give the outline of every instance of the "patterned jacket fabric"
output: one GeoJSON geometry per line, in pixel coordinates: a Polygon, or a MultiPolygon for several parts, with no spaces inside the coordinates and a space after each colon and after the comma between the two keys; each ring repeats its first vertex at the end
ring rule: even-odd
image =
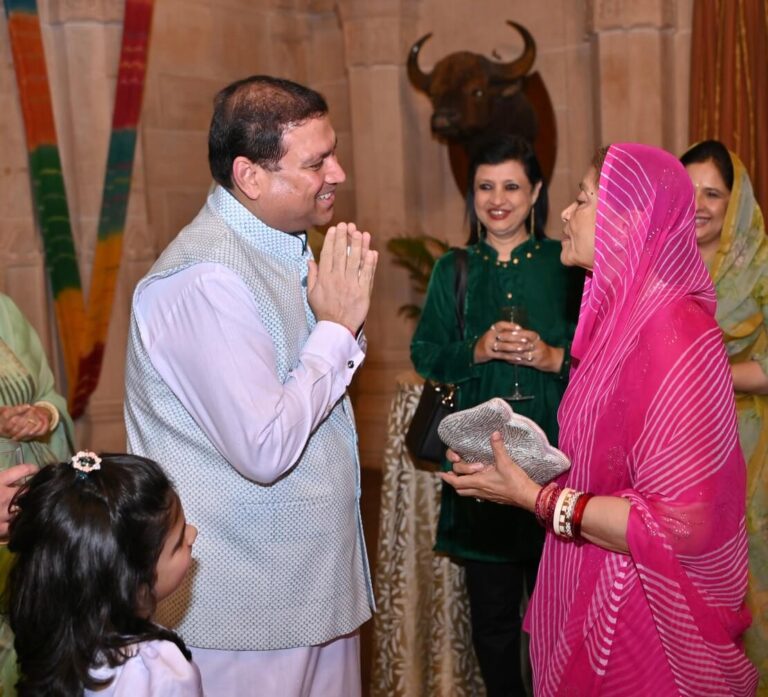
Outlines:
{"type": "MultiPolygon", "coordinates": [[[[311,436],[300,459],[288,475],[267,486],[246,479],[229,464],[154,369],[133,314],[131,322],[126,379],[126,418],[130,450],[161,462],[175,482],[188,517],[200,529],[195,548],[196,565],[179,589],[159,607],[158,621],[177,629],[190,646],[231,650],[268,650],[319,644],[352,631],[371,616],[372,594],[359,511],[359,468],[356,431],[348,397],[341,399],[311,436]]],[[[223,189],[216,188],[194,221],[180,233],[137,287],[134,302],[147,283],[198,263],[213,262],[234,270],[254,295],[263,322],[274,342],[277,376],[284,383],[315,323],[302,282],[310,253],[296,237],[269,228],[251,215],[223,189]]]]}

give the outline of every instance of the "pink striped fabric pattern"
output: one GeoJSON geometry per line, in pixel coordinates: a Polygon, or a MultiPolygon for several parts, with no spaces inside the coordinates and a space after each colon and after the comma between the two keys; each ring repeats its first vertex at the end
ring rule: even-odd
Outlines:
{"type": "Polygon", "coordinates": [[[632,503],[627,534],[630,555],[613,553],[595,545],[568,543],[549,533],[527,619],[537,695],[655,695],[753,695],[758,676],[741,649],[740,637],[750,620],[744,605],[747,577],[747,552],[744,513],[745,464],[738,444],[732,382],[720,332],[714,318],[716,295],[695,243],[692,184],[674,156],[652,147],[623,143],[610,147],[599,182],[594,268],[586,283],[579,322],[572,347],[573,365],[570,383],[560,408],[560,446],[572,460],[572,467],[560,483],[579,490],[626,497],[632,503]]]}

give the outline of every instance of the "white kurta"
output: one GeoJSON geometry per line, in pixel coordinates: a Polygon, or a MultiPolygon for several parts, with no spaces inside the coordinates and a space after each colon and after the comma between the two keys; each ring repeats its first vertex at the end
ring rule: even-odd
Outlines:
{"type": "MultiPolygon", "coordinates": [[[[255,300],[242,280],[226,266],[203,262],[151,283],[141,294],[134,310],[152,365],[228,462],[246,478],[262,483],[273,482],[296,463],[310,435],[340,399],[364,357],[365,339],[358,342],[346,328],[333,322],[319,321],[301,350],[299,363],[284,384],[276,377],[273,341],[263,324],[255,300]]],[[[266,651],[225,651],[191,648],[201,670],[206,696],[321,697],[328,695],[355,697],[360,694],[359,636],[357,632],[319,646],[266,651]]]]}

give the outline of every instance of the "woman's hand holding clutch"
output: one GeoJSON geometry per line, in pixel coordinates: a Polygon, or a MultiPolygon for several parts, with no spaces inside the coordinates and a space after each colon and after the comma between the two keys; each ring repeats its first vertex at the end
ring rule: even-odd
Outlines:
{"type": "Polygon", "coordinates": [[[494,432],[491,437],[491,445],[494,456],[494,464],[470,463],[463,462],[459,455],[452,450],[448,450],[447,457],[453,464],[453,472],[440,473],[441,478],[455,489],[460,496],[469,496],[502,504],[513,505],[530,511],[534,510],[536,498],[541,486],[531,479],[507,454],[503,438],[499,432],[494,432]]]}

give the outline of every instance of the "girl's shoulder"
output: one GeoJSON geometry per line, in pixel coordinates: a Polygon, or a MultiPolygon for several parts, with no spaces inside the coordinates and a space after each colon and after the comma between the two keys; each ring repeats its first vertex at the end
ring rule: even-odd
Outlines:
{"type": "Polygon", "coordinates": [[[86,697],[131,697],[138,695],[149,697],[203,697],[202,684],[198,668],[194,663],[186,659],[177,645],[170,641],[162,640],[151,640],[131,645],[128,649],[130,656],[123,665],[112,668],[104,666],[92,671],[93,678],[101,679],[112,677],[112,681],[106,689],[95,692],[85,690],[86,697]]]}

